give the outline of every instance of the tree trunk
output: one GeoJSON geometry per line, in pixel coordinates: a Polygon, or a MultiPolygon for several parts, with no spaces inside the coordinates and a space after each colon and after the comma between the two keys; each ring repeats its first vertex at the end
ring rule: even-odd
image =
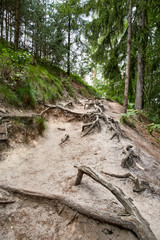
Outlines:
{"type": "Polygon", "coordinates": [[[37,16],[36,23],[36,27],[35,38],[36,36],[35,41],[35,58],[38,58],[39,54],[39,12],[38,14],[39,8],[39,4],[40,4],[39,0],[37,0],[37,14],[36,18],[37,16]]]}
{"type": "MultiPolygon", "coordinates": [[[[4,10],[2,5],[1,9],[1,13],[0,11],[1,17],[1,39],[3,39],[3,28],[4,14],[4,10]]],[[[2,3],[3,5],[3,0],[2,3]]]]}
{"type": "Polygon", "coordinates": [[[12,41],[12,17],[10,13],[9,23],[10,31],[10,44],[12,41]]]}
{"type": "Polygon", "coordinates": [[[6,23],[6,40],[8,43],[8,34],[9,28],[8,15],[9,14],[6,10],[5,25],[6,23]]]}
{"type": "Polygon", "coordinates": [[[132,0],[130,0],[129,8],[129,12],[128,27],[128,34],[127,51],[127,63],[126,67],[125,82],[124,100],[123,107],[123,112],[125,113],[127,112],[128,100],[129,83],[130,73],[130,63],[131,47],[131,37],[132,33],[131,35],[132,27],[132,0]]]}
{"type": "Polygon", "coordinates": [[[67,65],[67,74],[69,77],[70,73],[70,38],[71,24],[70,16],[69,15],[68,24],[68,50],[67,65]]]}
{"type": "Polygon", "coordinates": [[[16,52],[18,50],[19,40],[19,34],[20,26],[19,11],[19,0],[16,0],[16,7],[15,22],[15,37],[14,46],[16,52]]]}
{"type": "MultiPolygon", "coordinates": [[[[140,51],[138,53],[138,70],[137,77],[136,94],[135,105],[135,109],[140,110],[144,109],[143,108],[143,93],[144,75],[144,67],[145,49],[145,40],[143,39],[141,44],[140,51]]],[[[139,26],[144,35],[145,19],[145,14],[144,5],[143,8],[141,10],[139,18],[139,26]]]]}

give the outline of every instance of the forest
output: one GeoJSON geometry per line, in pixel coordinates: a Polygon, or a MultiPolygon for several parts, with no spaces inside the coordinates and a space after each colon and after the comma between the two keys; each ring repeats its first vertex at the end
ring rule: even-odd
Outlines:
{"type": "MultiPolygon", "coordinates": [[[[93,77],[94,86],[107,98],[112,98],[117,101],[124,104],[124,112],[126,112],[127,105],[132,108],[140,110],[145,109],[149,112],[154,122],[158,122],[160,114],[160,69],[159,62],[160,42],[159,38],[160,32],[160,5],[158,0],[150,1],[125,1],[105,0],[79,1],[72,0],[64,1],[34,0],[36,1],[26,0],[1,0],[0,29],[0,37],[2,41],[13,46],[15,51],[20,49],[26,52],[23,56],[17,56],[17,58],[27,58],[19,61],[29,61],[29,53],[42,62],[48,62],[52,65],[60,66],[70,76],[70,72],[78,74],[83,78],[86,73],[90,72],[94,72],[93,77]]],[[[7,56],[7,50],[1,46],[1,68],[5,68],[2,63],[7,56]]],[[[15,74],[23,74],[20,71],[15,74]]]]}
{"type": "Polygon", "coordinates": [[[160,239],[160,136],[160,0],[5,0],[0,0],[0,239],[23,240],[130,240],[156,240],[160,239]]]}

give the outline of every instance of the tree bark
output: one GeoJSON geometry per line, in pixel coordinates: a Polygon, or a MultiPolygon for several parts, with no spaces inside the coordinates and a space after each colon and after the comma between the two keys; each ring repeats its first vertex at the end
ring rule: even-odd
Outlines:
{"type": "Polygon", "coordinates": [[[68,46],[67,61],[67,74],[69,77],[70,73],[70,43],[71,45],[70,41],[70,37],[71,25],[71,20],[69,15],[68,24],[68,46]]]}
{"type": "MultiPolygon", "coordinates": [[[[135,109],[140,110],[144,109],[143,108],[143,94],[144,76],[144,67],[145,49],[145,39],[143,39],[141,44],[140,51],[138,53],[138,70],[137,77],[136,94],[135,105],[135,109]]],[[[145,20],[145,14],[144,5],[143,8],[141,10],[139,18],[139,26],[141,30],[141,33],[142,31],[144,36],[145,20]]]]}
{"type": "Polygon", "coordinates": [[[0,13],[1,15],[1,39],[3,39],[3,31],[4,25],[3,27],[4,15],[3,2],[2,0],[2,5],[0,13]]]}
{"type": "Polygon", "coordinates": [[[130,75],[130,62],[131,48],[131,44],[132,28],[132,0],[130,0],[129,7],[129,11],[128,28],[128,34],[127,51],[127,63],[126,67],[125,82],[124,100],[123,107],[123,112],[125,113],[127,112],[128,100],[129,83],[130,75]]]}
{"type": "Polygon", "coordinates": [[[16,52],[18,50],[19,42],[19,36],[20,26],[19,11],[19,2],[20,4],[19,0],[16,0],[16,7],[15,22],[15,36],[14,47],[16,52]]]}

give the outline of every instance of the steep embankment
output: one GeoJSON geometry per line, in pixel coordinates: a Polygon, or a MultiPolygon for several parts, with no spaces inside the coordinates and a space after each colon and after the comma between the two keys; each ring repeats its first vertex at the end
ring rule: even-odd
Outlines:
{"type": "MultiPolygon", "coordinates": [[[[101,120],[101,131],[95,130],[85,137],[81,137],[82,120],[66,112],[56,109],[50,109],[45,114],[47,120],[47,129],[42,137],[35,141],[30,141],[30,146],[21,144],[15,148],[5,153],[5,160],[0,162],[0,185],[4,187],[10,186],[12,190],[19,189],[27,190],[31,193],[38,192],[43,195],[49,195],[58,200],[48,200],[34,197],[15,194],[10,198],[16,202],[10,204],[1,206],[1,239],[10,239],[80,239],[128,239],[133,240],[138,239],[131,232],[105,223],[98,222],[81,215],[78,210],[74,211],[65,205],[75,208],[76,204],[82,208],[88,210],[93,213],[96,212],[103,216],[107,216],[113,215],[118,217],[122,216],[127,217],[125,210],[112,194],[99,184],[85,175],[82,181],[82,185],[74,186],[77,170],[73,165],[86,165],[100,171],[117,174],[124,174],[131,172],[137,175],[143,182],[145,191],[133,192],[133,183],[131,179],[125,178],[121,179],[109,176],[105,176],[110,182],[116,185],[123,190],[126,195],[131,198],[143,217],[147,220],[158,239],[160,238],[159,224],[160,214],[160,180],[158,174],[160,170],[160,150],[137,132],[128,127],[120,126],[123,130],[124,137],[116,135],[113,138],[114,129],[101,120]],[[121,167],[121,161],[125,156],[123,149],[128,145],[132,145],[136,156],[134,164],[127,169],[121,167]],[[69,135],[69,139],[65,143],[60,144],[66,135],[69,135]]],[[[120,121],[121,105],[104,100],[105,114],[106,118],[120,121]]],[[[89,110],[84,110],[84,100],[80,99],[79,103],[74,102],[74,111],[80,113],[85,113],[89,110]]],[[[67,103],[60,102],[63,106],[67,103]]]]}
{"type": "Polygon", "coordinates": [[[15,52],[11,45],[5,44],[1,42],[0,43],[0,103],[4,102],[18,107],[30,107],[34,108],[40,103],[44,103],[48,102],[53,103],[57,100],[63,99],[67,99],[70,97],[75,98],[81,95],[85,97],[97,96],[96,90],[83,81],[80,77],[74,74],[70,74],[70,77],[68,77],[66,72],[60,68],[51,64],[52,63],[43,59],[35,60],[33,56],[29,53],[22,50],[15,52]]]}

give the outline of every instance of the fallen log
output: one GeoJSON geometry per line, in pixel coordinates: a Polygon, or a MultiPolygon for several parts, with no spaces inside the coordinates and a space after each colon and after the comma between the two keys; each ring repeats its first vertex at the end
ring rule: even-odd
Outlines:
{"type": "Polygon", "coordinates": [[[139,240],[156,240],[156,237],[152,231],[149,224],[142,216],[137,208],[133,203],[131,199],[126,196],[122,190],[108,181],[101,175],[98,172],[91,168],[86,166],[75,166],[78,170],[77,178],[76,179],[75,186],[79,185],[81,182],[84,173],[102,185],[110,191],[124,207],[126,212],[131,215],[128,218],[128,228],[136,234],[139,240]]]}

